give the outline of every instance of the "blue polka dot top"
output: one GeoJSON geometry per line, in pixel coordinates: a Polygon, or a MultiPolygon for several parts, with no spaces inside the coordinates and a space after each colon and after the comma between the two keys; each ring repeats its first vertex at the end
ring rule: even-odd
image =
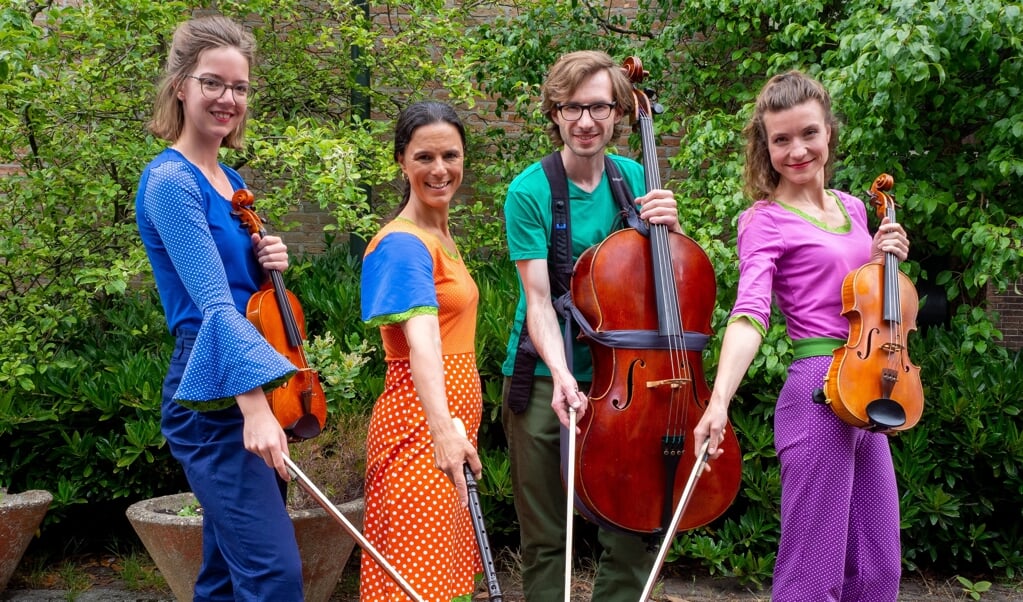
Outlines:
{"type": "MultiPolygon", "coordinates": [[[[255,257],[248,231],[232,213],[231,204],[213,188],[199,169],[175,149],[166,149],[144,169],[136,198],[136,220],[154,275],[169,330],[176,336],[191,332],[197,337],[174,399],[184,406],[205,410],[225,408],[234,403],[234,396],[260,386],[267,390],[285,381],[297,368],[275,350],[244,316],[248,298],[257,291],[265,276],[255,257]]],[[[236,171],[222,164],[234,190],[244,188],[244,181],[236,171]]]]}

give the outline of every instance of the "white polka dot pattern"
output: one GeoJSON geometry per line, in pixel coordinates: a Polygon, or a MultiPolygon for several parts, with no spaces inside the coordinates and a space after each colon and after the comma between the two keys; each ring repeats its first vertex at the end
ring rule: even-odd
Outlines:
{"type": "MultiPolygon", "coordinates": [[[[475,575],[482,570],[468,511],[460,505],[454,487],[443,473],[434,466],[433,446],[424,412],[413,386],[408,361],[389,361],[384,392],[375,406],[368,439],[365,532],[367,537],[426,601],[445,602],[473,591],[475,575]]],[[[451,413],[463,420],[473,442],[478,429],[482,406],[481,388],[474,353],[444,356],[445,381],[451,413]]],[[[407,597],[370,556],[362,555],[360,598],[366,601],[406,601],[407,597]]]]}
{"type": "Polygon", "coordinates": [[[821,386],[832,357],[818,356],[794,361],[777,403],[775,418],[775,442],[782,470],[781,535],[772,588],[773,602],[896,602],[901,572],[898,493],[887,436],[859,429],[842,422],[828,406],[812,402],[813,391],[821,386]]]}

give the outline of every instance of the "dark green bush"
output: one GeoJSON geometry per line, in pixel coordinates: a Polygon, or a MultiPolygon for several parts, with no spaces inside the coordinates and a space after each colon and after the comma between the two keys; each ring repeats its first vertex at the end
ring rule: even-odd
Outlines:
{"type": "Polygon", "coordinates": [[[94,301],[94,311],[76,330],[66,333],[64,346],[58,350],[52,363],[32,376],[30,390],[6,388],[0,392],[0,483],[15,490],[41,487],[55,495],[48,521],[59,521],[66,506],[116,499],[137,499],[180,486],[181,478],[177,463],[170,458],[159,430],[161,386],[172,346],[155,292],[139,289],[121,297],[105,297],[94,301]]]}
{"type": "Polygon", "coordinates": [[[990,326],[981,310],[963,310],[948,329],[929,329],[915,347],[924,385],[925,411],[918,426],[894,439],[892,447],[902,498],[903,550],[908,567],[926,566],[965,573],[996,574],[1011,578],[1023,573],[1023,529],[1019,519],[1023,498],[1023,479],[1019,467],[1023,462],[1023,351],[1012,354],[995,343],[990,326]]]}

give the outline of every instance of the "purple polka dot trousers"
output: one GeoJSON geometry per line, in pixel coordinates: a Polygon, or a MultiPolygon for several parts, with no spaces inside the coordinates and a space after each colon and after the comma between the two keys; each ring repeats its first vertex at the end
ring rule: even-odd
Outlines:
{"type": "Polygon", "coordinates": [[[827,405],[813,403],[813,391],[821,387],[832,357],[818,356],[797,360],[790,366],[788,378],[780,394],[775,412],[775,444],[781,467],[781,535],[772,588],[772,602],[896,602],[898,594],[901,569],[899,501],[888,437],[853,427],[840,420],[827,405]]]}

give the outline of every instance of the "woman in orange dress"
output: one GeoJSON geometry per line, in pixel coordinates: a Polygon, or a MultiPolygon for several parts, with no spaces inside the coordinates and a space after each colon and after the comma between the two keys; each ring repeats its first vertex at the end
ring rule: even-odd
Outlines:
{"type": "MultiPolygon", "coordinates": [[[[483,405],[474,347],[478,291],[461,258],[448,227],[449,206],[462,180],[465,145],[465,129],[450,106],[430,101],[413,104],[401,113],[396,127],[394,155],[407,183],[399,214],[368,243],[362,274],[362,320],[380,327],[387,365],[384,391],[374,406],[367,443],[365,536],[427,602],[470,600],[476,576],[482,570],[467,503],[468,497],[462,466],[466,461],[477,476],[481,469],[475,445],[483,405]],[[469,438],[457,431],[453,418],[463,421],[469,438]]],[[[406,596],[370,556],[362,556],[359,597],[370,602],[408,600],[406,596]]]]}

